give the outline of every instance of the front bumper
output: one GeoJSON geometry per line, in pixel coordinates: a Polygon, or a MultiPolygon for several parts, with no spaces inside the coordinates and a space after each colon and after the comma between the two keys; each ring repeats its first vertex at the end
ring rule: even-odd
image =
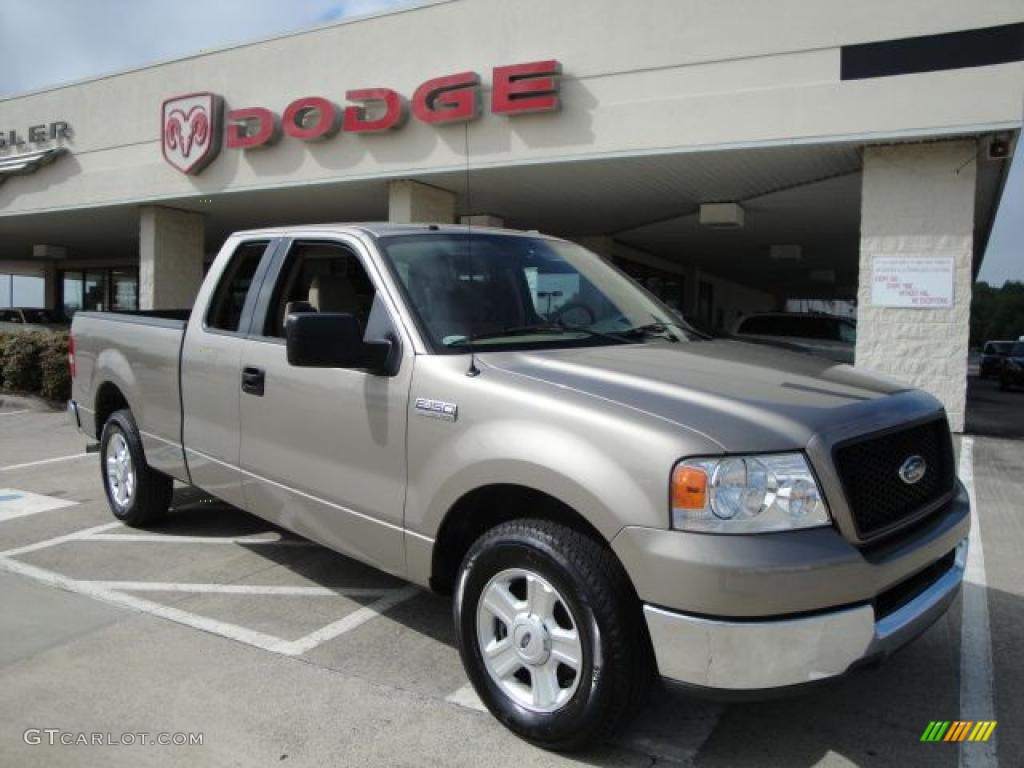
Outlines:
{"type": "Polygon", "coordinates": [[[699,617],[646,605],[644,613],[661,676],[696,687],[735,691],[749,691],[786,687],[823,680],[843,674],[861,662],[882,658],[913,639],[943,615],[960,591],[966,562],[967,538],[957,544],[952,565],[918,594],[883,617],[877,619],[873,605],[869,603],[794,618],[732,621],[699,617]]]}

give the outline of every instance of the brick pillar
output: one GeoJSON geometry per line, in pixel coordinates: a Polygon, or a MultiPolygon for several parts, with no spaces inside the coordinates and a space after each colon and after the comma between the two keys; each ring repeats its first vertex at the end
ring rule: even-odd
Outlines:
{"type": "Polygon", "coordinates": [[[140,249],[139,304],[141,310],[191,308],[203,279],[204,241],[204,220],[201,214],[159,206],[141,206],[140,211],[140,249]]]}
{"type": "Polygon", "coordinates": [[[976,143],[968,140],[864,148],[856,364],[891,376],[936,395],[945,405],[953,431],[961,432],[964,427],[974,228],[976,143]],[[878,256],[951,256],[954,260],[953,306],[948,308],[896,308],[872,305],[872,264],[878,256]]]}

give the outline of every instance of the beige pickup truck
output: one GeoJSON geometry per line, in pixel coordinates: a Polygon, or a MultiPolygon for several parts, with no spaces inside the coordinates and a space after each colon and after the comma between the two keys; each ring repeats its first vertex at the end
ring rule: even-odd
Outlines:
{"type": "Polygon", "coordinates": [[[514,732],[544,747],[566,750],[586,746],[624,722],[659,676],[704,692],[746,694],[827,680],[886,656],[939,618],[959,592],[970,516],[944,412],[934,397],[847,366],[778,348],[704,338],[612,266],[575,244],[533,233],[433,225],[328,225],[243,232],[230,237],[214,262],[190,312],[76,313],[72,326],[73,420],[100,443],[102,480],[114,515],[129,525],[151,525],[169,510],[173,480],[189,484],[287,529],[417,584],[453,595],[455,633],[468,677],[491,712],[514,732]]]}

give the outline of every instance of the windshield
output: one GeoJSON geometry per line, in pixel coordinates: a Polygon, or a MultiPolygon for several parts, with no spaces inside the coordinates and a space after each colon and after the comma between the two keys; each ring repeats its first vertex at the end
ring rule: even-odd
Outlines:
{"type": "Polygon", "coordinates": [[[685,341],[693,334],[675,314],[597,256],[574,244],[544,238],[488,234],[430,234],[382,237],[378,243],[399,280],[421,328],[434,350],[440,353],[466,353],[470,344],[476,349],[541,348],[636,343],[654,339],[685,341]]]}
{"type": "Polygon", "coordinates": [[[1016,342],[1012,347],[1009,353],[1009,356],[1016,357],[1024,357],[1024,342],[1016,342]]]}

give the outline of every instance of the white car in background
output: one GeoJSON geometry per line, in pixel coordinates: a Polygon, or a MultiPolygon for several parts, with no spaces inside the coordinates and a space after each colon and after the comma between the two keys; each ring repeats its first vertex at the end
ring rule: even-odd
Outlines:
{"type": "Polygon", "coordinates": [[[851,319],[820,313],[792,313],[779,312],[751,314],[738,319],[731,336],[739,340],[778,346],[799,351],[844,363],[853,364],[856,338],[856,323],[851,319]]]}
{"type": "Polygon", "coordinates": [[[69,327],[69,322],[51,310],[39,308],[0,308],[0,333],[19,333],[67,331],[69,327]]]}

